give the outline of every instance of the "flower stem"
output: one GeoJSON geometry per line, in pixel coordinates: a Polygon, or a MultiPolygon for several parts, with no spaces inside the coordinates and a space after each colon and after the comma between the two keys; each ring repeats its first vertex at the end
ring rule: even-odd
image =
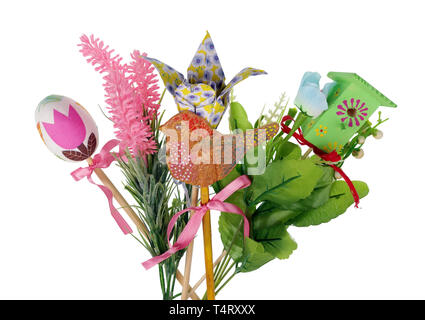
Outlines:
{"type": "Polygon", "coordinates": [[[158,269],[159,271],[160,283],[163,296],[164,299],[166,294],[165,289],[164,274],[163,270],[163,266],[164,265],[160,264],[158,269]]]}
{"type": "Polygon", "coordinates": [[[310,148],[303,154],[303,155],[301,159],[304,160],[305,160],[312,151],[314,149],[310,148]]]}
{"type": "MultiPolygon", "coordinates": [[[[233,268],[235,266],[236,262],[232,262],[232,264],[228,267],[230,268],[227,268],[221,277],[217,282],[217,287],[221,282],[233,268]]],[[[227,265],[225,266],[227,267],[227,265]]]]}
{"type": "Polygon", "coordinates": [[[158,103],[158,105],[161,105],[162,101],[166,91],[166,89],[164,89],[161,95],[160,99],[158,103]]]}
{"type": "Polygon", "coordinates": [[[217,288],[216,294],[218,294],[230,281],[237,273],[238,272],[234,272],[218,290],[217,288]]]}
{"type": "Polygon", "coordinates": [[[302,112],[300,112],[297,116],[294,122],[294,124],[291,130],[286,136],[283,141],[282,145],[286,143],[307,118],[308,116],[302,112]]]}

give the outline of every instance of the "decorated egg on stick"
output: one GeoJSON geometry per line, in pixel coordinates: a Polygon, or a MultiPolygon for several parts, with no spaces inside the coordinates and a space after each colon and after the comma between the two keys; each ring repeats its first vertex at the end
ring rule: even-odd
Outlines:
{"type": "Polygon", "coordinates": [[[85,177],[93,184],[97,185],[104,193],[107,197],[111,213],[114,218],[121,229],[125,234],[132,233],[132,230],[113,205],[112,198],[115,198],[134,223],[135,223],[142,232],[146,233],[146,228],[127,202],[101,168],[107,168],[115,159],[110,151],[120,142],[117,140],[112,140],[106,143],[98,155],[91,158],[98,144],[98,130],[96,124],[90,114],[82,106],[72,99],[63,96],[55,95],[50,95],[42,100],[37,107],[35,114],[35,118],[38,131],[43,141],[49,150],[59,158],[66,161],[77,162],[87,160],[89,167],[85,168],[80,168],[71,173],[71,174],[76,181],[80,180],[85,177]],[[93,171],[104,185],[96,184],[91,177],[93,171]]]}
{"type": "Polygon", "coordinates": [[[37,107],[35,114],[35,118],[38,131],[47,148],[60,159],[73,162],[86,160],[94,153],[98,144],[98,130],[95,122],[89,113],[77,102],[67,97],[56,95],[50,95],[42,100],[37,107]]]}
{"type": "MultiPolygon", "coordinates": [[[[75,180],[79,180],[85,177],[92,183],[98,186],[104,193],[108,199],[111,213],[113,217],[121,229],[125,234],[132,233],[131,227],[126,223],[112,203],[112,196],[117,201],[128,216],[137,227],[140,233],[147,239],[149,238],[148,229],[135,212],[130,205],[111,181],[102,169],[107,167],[112,159],[116,159],[110,154],[111,149],[118,145],[119,140],[111,140],[105,144],[100,153],[91,158],[98,144],[98,130],[96,124],[88,111],[75,101],[67,97],[56,95],[50,95],[42,100],[38,105],[35,114],[35,118],[38,131],[43,141],[49,150],[59,158],[66,161],[77,162],[85,160],[89,163],[89,167],[85,168],[80,168],[71,173],[75,180]],[[92,179],[90,174],[95,173],[103,185],[98,185],[92,179]]],[[[177,279],[182,283],[183,274],[177,269],[177,279]]],[[[192,291],[190,296],[199,300],[199,297],[192,291]]],[[[193,289],[189,286],[189,290],[193,289]]]]}

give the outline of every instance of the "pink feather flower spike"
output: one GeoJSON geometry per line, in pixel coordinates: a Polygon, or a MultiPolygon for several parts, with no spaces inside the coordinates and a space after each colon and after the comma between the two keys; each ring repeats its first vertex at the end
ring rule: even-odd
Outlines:
{"type": "Polygon", "coordinates": [[[159,103],[158,105],[159,98],[157,80],[154,70],[150,63],[143,59],[138,51],[134,51],[132,55],[133,60],[130,65],[122,64],[122,58],[97,38],[91,35],[90,38],[84,34],[81,38],[80,48],[80,52],[87,58],[87,62],[95,66],[95,70],[103,74],[106,103],[109,105],[108,110],[114,125],[116,137],[120,140],[120,149],[129,149],[133,155],[144,155],[156,152],[157,147],[150,124],[154,120],[158,113],[159,103]]]}

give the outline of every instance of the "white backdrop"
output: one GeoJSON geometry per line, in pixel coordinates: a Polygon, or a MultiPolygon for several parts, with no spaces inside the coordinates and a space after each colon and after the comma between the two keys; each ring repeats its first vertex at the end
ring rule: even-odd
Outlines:
{"type": "MultiPolygon", "coordinates": [[[[384,140],[368,139],[363,160],[349,159],[344,168],[353,180],[365,180],[370,186],[370,195],[361,201],[361,210],[352,209],[327,225],[289,230],[299,246],[289,260],[275,260],[255,272],[238,276],[218,295],[219,299],[270,299],[425,298],[424,253],[425,233],[423,148],[424,72],[424,23],[422,1],[353,1],[351,5],[340,1],[163,1],[75,1],[15,1],[0,3],[0,80],[2,120],[1,194],[0,225],[0,298],[161,299],[156,268],[146,272],[140,264],[149,256],[130,236],[123,236],[110,216],[104,195],[86,181],[74,182],[69,173],[78,166],[58,160],[46,150],[34,126],[34,109],[44,96],[54,93],[74,98],[87,108],[98,123],[102,143],[113,137],[111,123],[101,114],[98,105],[105,107],[101,77],[83,59],[76,46],[81,35],[94,33],[127,59],[131,50],[138,49],[166,62],[184,73],[206,31],[210,31],[228,80],[245,66],[264,68],[269,74],[244,81],[235,90],[238,100],[248,109],[251,120],[257,116],[264,104],[271,105],[284,90],[293,99],[304,71],[319,71],[324,77],[328,71],[345,71],[358,73],[400,106],[396,109],[381,108],[391,120],[383,125],[384,140]]],[[[196,244],[193,283],[203,272],[202,239],[200,235],[196,244]]],[[[163,106],[168,117],[176,112],[175,104],[167,93],[163,106]]],[[[119,186],[121,175],[117,168],[107,170],[119,186]]],[[[222,248],[216,231],[214,236],[216,254],[222,248]]],[[[226,133],[227,120],[218,128],[226,133]]],[[[213,226],[217,226],[217,213],[213,213],[213,226]]]]}

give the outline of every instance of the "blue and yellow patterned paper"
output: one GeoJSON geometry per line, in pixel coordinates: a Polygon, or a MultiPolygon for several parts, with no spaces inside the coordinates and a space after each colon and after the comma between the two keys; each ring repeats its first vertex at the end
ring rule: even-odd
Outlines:
{"type": "Polygon", "coordinates": [[[167,65],[155,59],[146,57],[144,58],[152,63],[159,73],[168,91],[173,95],[179,111],[188,110],[193,112],[199,115],[208,121],[213,128],[217,127],[228,105],[230,90],[237,84],[248,77],[267,73],[263,70],[251,68],[246,68],[241,71],[225,86],[225,76],[214,45],[208,32],[207,33],[187,70],[187,81],[183,75],[167,65]]]}

